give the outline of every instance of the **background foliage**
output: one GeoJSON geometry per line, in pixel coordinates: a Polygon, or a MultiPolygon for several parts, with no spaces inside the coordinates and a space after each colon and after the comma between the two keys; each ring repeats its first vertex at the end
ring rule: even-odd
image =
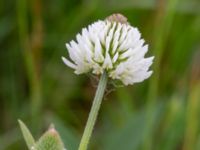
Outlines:
{"type": "Polygon", "coordinates": [[[152,68],[154,72],[153,76],[148,80],[142,83],[127,87],[120,87],[114,88],[111,84],[108,88],[95,129],[90,146],[90,150],[200,150],[200,33],[200,0],[65,0],[19,0],[15,1],[9,0],[0,0],[0,7],[0,112],[1,116],[0,123],[0,150],[13,150],[26,149],[17,121],[18,117],[26,123],[37,139],[40,136],[52,121],[57,129],[60,133],[68,150],[76,150],[88,115],[97,84],[97,79],[93,77],[91,80],[87,75],[76,76],[73,71],[64,65],[61,60],[61,55],[68,55],[64,44],[72,39],[81,28],[99,19],[103,19],[109,15],[116,12],[124,14],[132,25],[138,27],[147,43],[149,43],[149,52],[148,56],[155,55],[155,62],[152,68]]]}

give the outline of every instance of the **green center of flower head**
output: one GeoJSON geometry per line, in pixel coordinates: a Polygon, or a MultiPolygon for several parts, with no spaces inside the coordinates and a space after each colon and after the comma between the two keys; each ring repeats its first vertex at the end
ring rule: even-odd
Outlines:
{"type": "Polygon", "coordinates": [[[66,44],[69,54],[71,61],[63,57],[63,60],[65,64],[74,69],[76,74],[86,73],[90,71],[94,74],[102,74],[105,70],[109,77],[113,79],[117,79],[122,81],[126,85],[135,83],[140,82],[149,77],[152,73],[152,71],[147,71],[152,63],[153,57],[148,58],[144,58],[144,56],[148,50],[148,45],[143,45],[144,41],[141,37],[141,35],[137,28],[133,27],[128,23],[127,18],[120,14],[115,14],[108,17],[103,21],[100,20],[90,25],[86,28],[83,28],[81,34],[77,34],[76,41],[72,40],[72,41],[66,44]]]}

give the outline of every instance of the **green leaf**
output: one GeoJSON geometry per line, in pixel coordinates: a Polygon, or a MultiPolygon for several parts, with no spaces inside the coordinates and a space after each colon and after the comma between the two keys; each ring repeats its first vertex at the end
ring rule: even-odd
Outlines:
{"type": "Polygon", "coordinates": [[[50,117],[49,120],[53,120],[51,121],[55,122],[56,129],[60,130],[59,131],[59,133],[62,139],[66,139],[63,141],[64,145],[67,145],[67,147],[69,150],[73,150],[78,149],[80,139],[77,132],[70,126],[64,123],[63,120],[62,120],[57,116],[54,114],[53,115],[51,114],[53,116],[48,116],[50,117]]]}
{"type": "Polygon", "coordinates": [[[58,133],[54,128],[55,127],[50,127],[50,129],[45,133],[44,134],[34,146],[34,148],[32,149],[37,150],[65,150],[63,143],[58,133]]]}
{"type": "Polygon", "coordinates": [[[30,150],[31,150],[31,149],[35,143],[35,141],[32,135],[29,130],[24,123],[20,120],[18,120],[20,127],[22,132],[27,145],[30,150]]]}

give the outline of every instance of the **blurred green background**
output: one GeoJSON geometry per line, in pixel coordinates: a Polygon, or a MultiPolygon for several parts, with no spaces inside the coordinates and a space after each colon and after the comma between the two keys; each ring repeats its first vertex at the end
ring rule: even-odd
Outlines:
{"type": "Polygon", "coordinates": [[[75,37],[76,33],[81,31],[81,28],[99,19],[103,19],[113,13],[122,13],[127,17],[132,25],[138,27],[149,46],[148,56],[155,55],[155,60],[152,68],[154,72],[151,78],[142,83],[126,87],[114,87],[109,84],[101,109],[90,144],[90,150],[200,150],[200,0],[56,0],[0,0],[0,112],[0,150],[12,150],[27,149],[18,125],[17,120],[19,118],[25,122],[32,132],[36,139],[47,129],[49,124],[53,122],[61,135],[68,150],[76,150],[85,125],[97,84],[97,80],[93,77],[85,75],[76,76],[71,69],[65,66],[61,60],[61,56],[67,56],[67,51],[64,44],[75,37]]]}

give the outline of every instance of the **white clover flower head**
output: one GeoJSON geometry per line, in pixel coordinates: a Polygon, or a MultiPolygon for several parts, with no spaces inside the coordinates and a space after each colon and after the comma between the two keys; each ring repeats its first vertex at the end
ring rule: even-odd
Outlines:
{"type": "Polygon", "coordinates": [[[103,21],[101,20],[95,22],[87,27],[82,29],[82,32],[76,35],[76,41],[72,40],[72,41],[66,44],[68,50],[69,56],[71,60],[62,57],[63,62],[68,66],[74,69],[76,74],[80,74],[90,72],[97,75],[102,74],[105,70],[109,77],[113,79],[121,80],[123,84],[127,85],[136,83],[141,82],[146,79],[150,77],[153,72],[148,70],[152,63],[154,57],[143,58],[148,50],[148,45],[144,44],[145,41],[141,38],[141,35],[137,28],[133,27],[129,25],[126,19],[121,14],[121,18],[118,14],[110,17],[103,21]]]}

